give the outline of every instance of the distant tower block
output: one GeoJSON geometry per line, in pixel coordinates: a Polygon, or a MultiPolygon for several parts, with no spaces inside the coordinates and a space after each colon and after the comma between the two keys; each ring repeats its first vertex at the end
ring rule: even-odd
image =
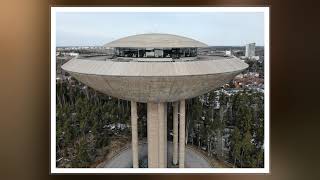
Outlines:
{"type": "Polygon", "coordinates": [[[185,167],[185,131],[186,118],[185,105],[185,100],[191,98],[201,95],[223,85],[234,77],[248,67],[248,65],[235,57],[213,56],[198,56],[197,52],[199,47],[208,47],[204,43],[185,37],[167,34],[140,34],[119,39],[106,44],[105,47],[114,49],[114,57],[106,57],[101,56],[86,58],[78,56],[64,64],[62,68],[78,80],[96,90],[111,96],[126,100],[131,101],[132,147],[133,167],[138,167],[139,158],[138,153],[137,102],[147,103],[148,168],[166,168],[168,163],[174,164],[178,163],[181,168],[185,167]],[[167,102],[173,102],[174,106],[173,121],[173,162],[167,162],[167,102]]]}
{"type": "Polygon", "coordinates": [[[255,56],[255,43],[250,43],[246,45],[245,53],[245,57],[251,58],[251,57],[255,56]]]}

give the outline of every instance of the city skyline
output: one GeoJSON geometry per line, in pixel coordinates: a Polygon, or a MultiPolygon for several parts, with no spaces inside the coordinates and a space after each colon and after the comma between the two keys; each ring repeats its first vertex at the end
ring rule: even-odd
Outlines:
{"type": "Polygon", "coordinates": [[[203,42],[211,46],[242,46],[248,43],[255,42],[257,46],[264,46],[264,17],[263,13],[257,12],[239,12],[235,13],[213,12],[192,12],[188,13],[180,12],[84,12],[80,13],[72,12],[57,12],[56,36],[57,46],[101,46],[116,39],[134,34],[151,33],[162,33],[177,34],[193,38],[203,42]]]}

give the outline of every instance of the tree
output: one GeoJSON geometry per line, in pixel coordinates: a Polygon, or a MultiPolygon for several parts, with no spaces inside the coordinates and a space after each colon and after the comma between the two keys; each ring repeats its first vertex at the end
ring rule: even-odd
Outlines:
{"type": "Polygon", "coordinates": [[[241,150],[242,146],[241,141],[241,137],[240,130],[236,127],[233,132],[231,138],[232,136],[231,141],[231,148],[232,154],[234,161],[234,168],[236,165],[238,159],[239,161],[241,154],[241,150]]]}

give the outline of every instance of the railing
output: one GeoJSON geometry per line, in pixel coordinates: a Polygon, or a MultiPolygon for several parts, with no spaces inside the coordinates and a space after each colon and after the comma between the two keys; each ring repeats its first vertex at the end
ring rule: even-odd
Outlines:
{"type": "Polygon", "coordinates": [[[194,61],[198,59],[198,57],[178,58],[180,59],[166,58],[140,58],[124,57],[115,57],[117,58],[109,59],[113,61],[124,62],[132,62],[130,61],[137,62],[172,62],[189,61],[194,61]]]}
{"type": "Polygon", "coordinates": [[[109,60],[119,62],[181,62],[198,61],[214,60],[231,59],[235,57],[229,56],[197,56],[195,57],[186,57],[177,59],[169,58],[140,58],[122,57],[117,57],[109,59],[106,60],[109,60]]]}

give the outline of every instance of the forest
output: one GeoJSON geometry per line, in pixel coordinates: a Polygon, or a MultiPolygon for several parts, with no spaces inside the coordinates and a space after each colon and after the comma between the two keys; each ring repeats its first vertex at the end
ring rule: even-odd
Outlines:
{"type": "MultiPolygon", "coordinates": [[[[221,88],[210,92],[198,97],[186,100],[186,140],[187,144],[195,146],[206,152],[208,157],[217,159],[232,164],[232,167],[264,167],[264,94],[253,90],[245,89],[240,89],[231,93],[224,93],[230,90],[221,88]]],[[[131,139],[130,118],[130,102],[111,97],[98,92],[72,78],[66,80],[57,82],[56,89],[56,142],[57,155],[56,159],[57,167],[91,167],[96,161],[101,161],[110,150],[110,143],[119,139],[125,139],[129,144],[131,139]]],[[[138,123],[139,139],[143,139],[147,137],[147,111],[145,103],[138,103],[138,123]]],[[[172,140],[170,133],[172,130],[172,107],[169,102],[168,107],[168,141],[172,140]]]]}

